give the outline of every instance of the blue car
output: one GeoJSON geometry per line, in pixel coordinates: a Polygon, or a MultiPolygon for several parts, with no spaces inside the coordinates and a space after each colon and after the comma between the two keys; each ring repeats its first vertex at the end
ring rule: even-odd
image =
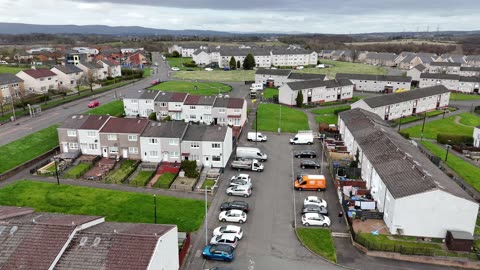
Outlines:
{"type": "Polygon", "coordinates": [[[209,245],[204,248],[202,255],[205,259],[211,260],[215,260],[231,262],[234,258],[234,248],[229,245],[219,244],[217,245],[209,245]]]}

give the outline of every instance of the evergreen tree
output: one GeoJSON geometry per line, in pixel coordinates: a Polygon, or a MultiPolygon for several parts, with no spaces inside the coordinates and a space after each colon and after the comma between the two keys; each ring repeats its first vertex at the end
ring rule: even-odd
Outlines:
{"type": "Polygon", "coordinates": [[[249,53],[246,57],[243,63],[243,67],[245,70],[249,70],[253,69],[256,65],[255,60],[253,55],[249,53]]]}
{"type": "Polygon", "coordinates": [[[298,107],[302,107],[303,101],[303,95],[302,91],[298,91],[298,93],[296,99],[296,106],[298,107]]]}
{"type": "Polygon", "coordinates": [[[236,62],[234,57],[232,56],[230,60],[229,65],[230,69],[232,70],[236,69],[236,62]]]}
{"type": "Polygon", "coordinates": [[[237,68],[240,69],[241,68],[241,64],[239,60],[237,62],[237,68]]]}

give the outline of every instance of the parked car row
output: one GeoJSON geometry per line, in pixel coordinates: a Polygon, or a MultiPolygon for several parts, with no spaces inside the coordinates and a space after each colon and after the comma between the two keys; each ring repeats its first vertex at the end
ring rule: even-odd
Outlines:
{"type": "Polygon", "coordinates": [[[331,225],[331,221],[328,216],[327,203],[324,199],[321,199],[316,196],[309,196],[304,199],[304,206],[302,210],[302,224],[305,226],[320,226],[327,227],[331,225]]]}

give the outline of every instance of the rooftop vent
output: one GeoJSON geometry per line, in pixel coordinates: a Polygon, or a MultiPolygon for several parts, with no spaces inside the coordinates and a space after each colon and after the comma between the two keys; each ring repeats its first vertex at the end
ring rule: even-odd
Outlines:
{"type": "Polygon", "coordinates": [[[85,246],[86,242],[88,241],[88,237],[82,237],[80,241],[80,245],[79,243],[80,246],[85,246]]]}
{"type": "Polygon", "coordinates": [[[93,242],[92,246],[97,247],[99,244],[101,240],[101,238],[100,237],[96,237],[93,242]]]}
{"type": "Polygon", "coordinates": [[[78,116],[74,115],[73,114],[72,119],[76,119],[77,117],[78,116]]]}
{"type": "Polygon", "coordinates": [[[13,226],[10,230],[10,235],[12,235],[18,230],[18,226],[13,226]]]}
{"type": "Polygon", "coordinates": [[[0,226],[0,236],[6,228],[6,226],[0,226]]]}
{"type": "Polygon", "coordinates": [[[79,119],[82,119],[83,117],[83,115],[81,115],[80,114],[79,119]]]}

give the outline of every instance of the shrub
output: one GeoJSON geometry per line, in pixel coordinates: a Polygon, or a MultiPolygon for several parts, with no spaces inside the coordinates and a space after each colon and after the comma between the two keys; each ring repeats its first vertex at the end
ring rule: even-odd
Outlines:
{"type": "Polygon", "coordinates": [[[298,91],[298,93],[296,99],[296,106],[298,107],[302,107],[303,103],[303,95],[302,91],[298,91]]]}
{"type": "Polygon", "coordinates": [[[200,174],[198,170],[197,171],[197,166],[196,161],[192,160],[184,160],[183,162],[182,160],[181,168],[185,173],[186,176],[190,178],[197,178],[199,175],[200,174]]]}
{"type": "Polygon", "coordinates": [[[181,57],[180,56],[180,53],[177,51],[173,51],[172,53],[172,57],[177,58],[181,57]]]}
{"type": "Polygon", "coordinates": [[[197,67],[197,63],[196,65],[195,61],[191,60],[193,61],[184,62],[183,65],[183,66],[188,67],[197,67]]]}
{"type": "Polygon", "coordinates": [[[407,132],[400,131],[399,134],[405,138],[408,139],[410,138],[410,134],[407,132]]]}
{"type": "Polygon", "coordinates": [[[453,145],[468,144],[473,144],[473,137],[469,136],[462,135],[448,134],[441,133],[437,134],[437,142],[441,144],[449,144],[453,145]]]}
{"type": "Polygon", "coordinates": [[[157,120],[157,116],[155,112],[153,112],[149,115],[149,119],[155,121],[157,120]]]}

